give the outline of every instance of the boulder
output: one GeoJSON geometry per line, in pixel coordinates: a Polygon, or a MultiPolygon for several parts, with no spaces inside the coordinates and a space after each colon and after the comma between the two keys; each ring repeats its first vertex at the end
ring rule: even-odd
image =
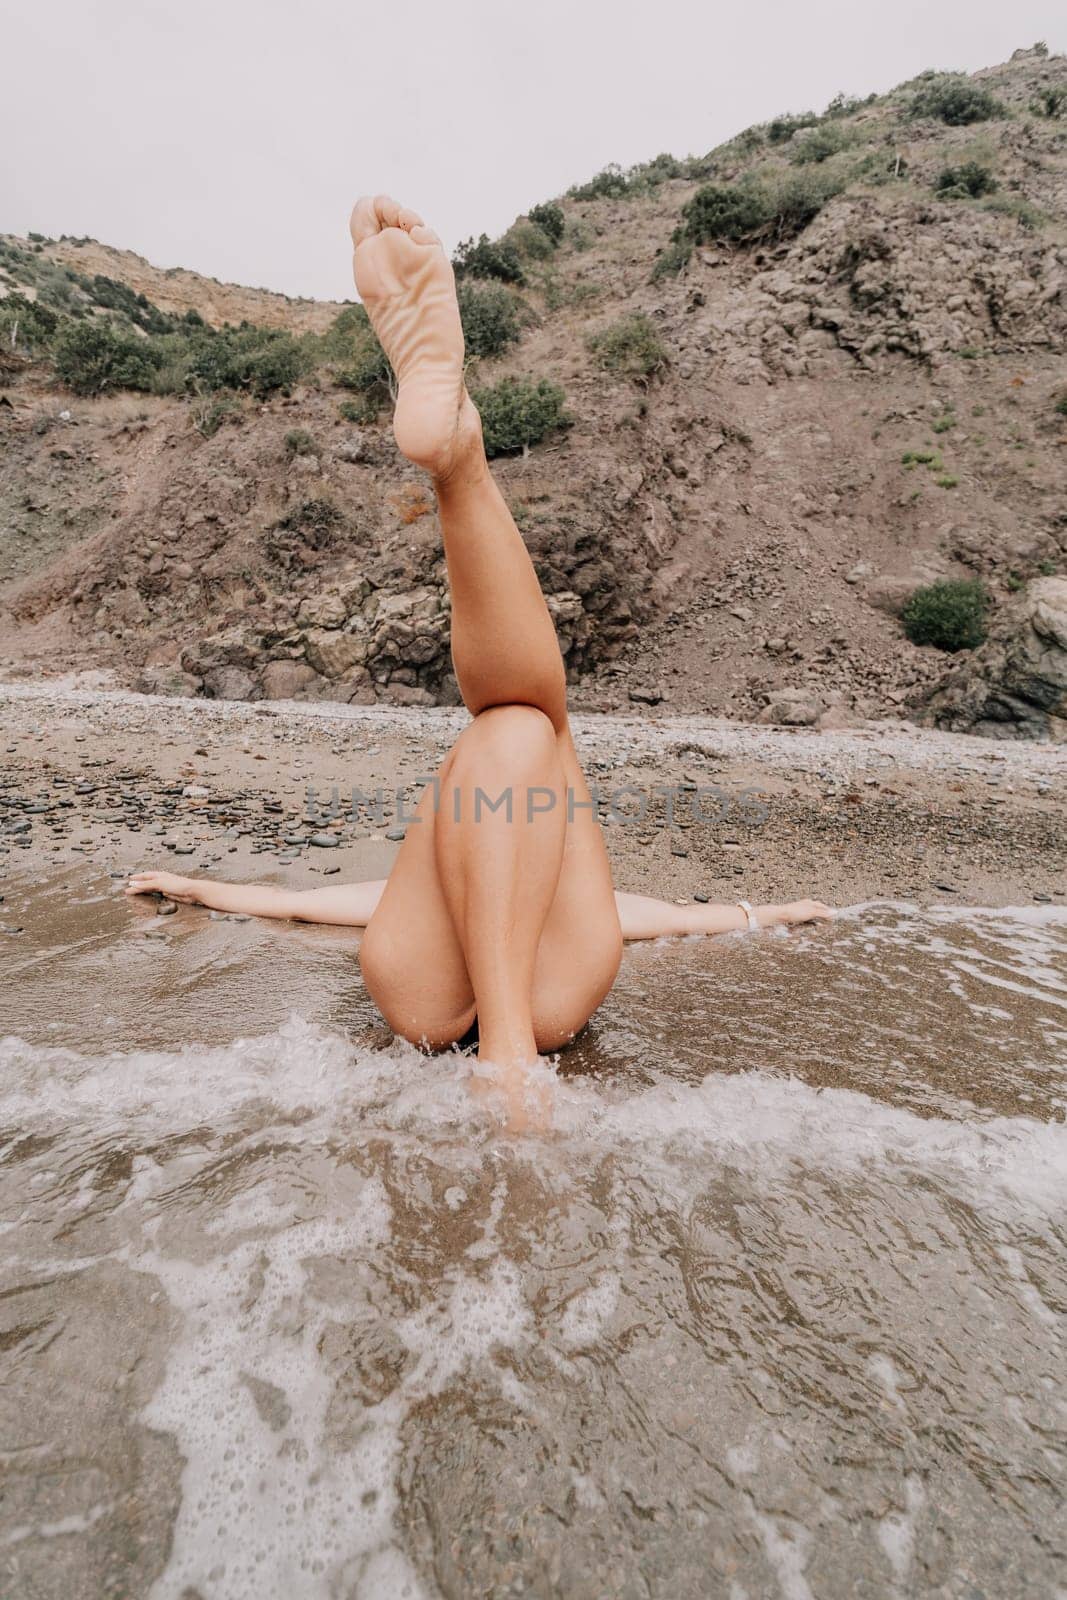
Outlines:
{"type": "Polygon", "coordinates": [[[253,668],[261,657],[263,642],[261,637],[242,628],[235,628],[209,638],[195,641],[182,652],[181,664],[184,670],[196,676],[206,676],[209,672],[225,667],[253,668]]]}
{"type": "Polygon", "coordinates": [[[262,698],[262,692],[252,674],[244,668],[224,665],[210,669],[203,675],[204,695],[210,698],[238,701],[262,698]]]}
{"type": "Polygon", "coordinates": [[[377,698],[370,672],[366,666],[360,664],[352,667],[341,676],[329,689],[330,697],[353,704],[374,704],[377,698]]]}
{"type": "Polygon", "coordinates": [[[301,602],[298,614],[298,620],[302,625],[326,628],[338,628],[344,624],[347,614],[346,607],[341,595],[337,591],[329,590],[324,592],[307,596],[301,602]]]}
{"type": "Polygon", "coordinates": [[[825,706],[812,689],[806,688],[786,688],[771,692],[768,703],[759,714],[757,720],[761,723],[769,723],[787,726],[815,726],[825,706]]]}
{"type": "Polygon", "coordinates": [[[927,697],[926,717],[940,727],[998,738],[1067,741],[1067,577],[1044,577],[1032,580],[1012,604],[985,643],[953,666],[927,697]]]}
{"type": "Polygon", "coordinates": [[[281,700],[318,698],[320,692],[327,690],[328,686],[325,679],[306,663],[297,661],[275,660],[267,663],[259,674],[263,697],[270,700],[281,700]]]}
{"type": "Polygon", "coordinates": [[[357,430],[351,434],[337,446],[334,452],[335,459],[350,464],[361,464],[371,462],[374,458],[374,454],[368,447],[365,435],[357,430]]]}
{"type": "Polygon", "coordinates": [[[308,633],[306,640],[306,655],[310,665],[327,678],[339,678],[353,666],[365,662],[368,651],[366,638],[361,634],[347,633],[336,630],[316,629],[308,633]]]}
{"type": "Polygon", "coordinates": [[[384,697],[389,703],[401,706],[424,707],[436,705],[435,697],[427,690],[419,687],[391,681],[384,690],[384,697]]]}
{"type": "Polygon", "coordinates": [[[196,696],[200,690],[200,679],[173,666],[145,666],[138,675],[133,684],[136,693],[186,698],[196,696]]]}
{"type": "Polygon", "coordinates": [[[874,608],[890,615],[899,617],[918,588],[922,586],[922,579],[885,576],[877,576],[866,583],[864,592],[867,602],[874,608]]]}

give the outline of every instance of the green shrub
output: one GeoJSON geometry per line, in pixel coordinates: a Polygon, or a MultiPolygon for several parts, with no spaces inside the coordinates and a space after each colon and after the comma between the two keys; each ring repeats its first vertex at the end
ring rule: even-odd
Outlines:
{"type": "Polygon", "coordinates": [[[526,377],[510,376],[502,379],[496,384],[474,390],[472,398],[481,415],[486,454],[490,456],[517,452],[539,442],[550,432],[570,425],[571,420],[565,409],[565,394],[559,386],[547,379],[536,380],[526,377]]]}
{"type": "Polygon", "coordinates": [[[528,213],[529,220],[544,232],[554,245],[558,245],[564,236],[565,216],[561,207],[553,202],[547,202],[531,207],[528,213]]]}
{"type": "Polygon", "coordinates": [[[783,239],[800,232],[818,213],[830,198],[843,188],[843,180],[834,174],[818,171],[762,179],[745,178],[733,186],[707,185],[699,190],[683,209],[683,234],[694,243],[716,240],[738,244],[769,237],[783,239]]]}
{"type": "Polygon", "coordinates": [[[998,186],[990,169],[977,162],[971,161],[955,167],[951,166],[942,169],[935,182],[935,189],[942,198],[975,198],[995,192],[998,186]]]}
{"type": "Polygon", "coordinates": [[[284,441],[286,451],[289,456],[303,456],[316,454],[316,444],[311,434],[306,429],[294,429],[286,433],[284,441]]]}
{"type": "Polygon", "coordinates": [[[619,166],[611,164],[598,173],[584,184],[575,186],[568,190],[568,195],[575,200],[590,201],[605,198],[620,198],[626,196],[629,185],[627,176],[619,166]]]}
{"type": "Polygon", "coordinates": [[[947,432],[956,425],[956,419],[953,414],[946,412],[936,418],[932,424],[932,431],[936,434],[941,434],[947,432]]]}
{"type": "Polygon", "coordinates": [[[379,409],[379,402],[372,394],[365,394],[358,400],[343,400],[338,407],[339,415],[346,421],[360,425],[370,424],[377,420],[379,409]]]}
{"type": "Polygon", "coordinates": [[[952,652],[976,648],[986,638],[986,616],[990,596],[978,580],[953,581],[946,580],[918,589],[907,603],[902,618],[907,637],[916,645],[931,645],[939,649],[952,652]]]}
{"type": "Polygon", "coordinates": [[[684,230],[676,230],[676,235],[671,242],[657,253],[651,272],[651,281],[656,282],[668,276],[675,276],[682,271],[692,255],[692,241],[684,235],[684,230]]]}
{"type": "Polygon", "coordinates": [[[342,387],[365,393],[380,386],[388,387],[392,370],[380,345],[377,350],[370,348],[356,353],[352,364],[336,374],[337,381],[342,387]]]}
{"type": "Polygon", "coordinates": [[[638,380],[646,380],[667,364],[667,352],[651,320],[641,312],[625,316],[589,338],[589,347],[603,367],[638,380]]]}
{"type": "Polygon", "coordinates": [[[1056,399],[1054,408],[1057,414],[1067,416],[1067,391],[1056,399]]]}
{"type": "Polygon", "coordinates": [[[647,162],[638,164],[628,170],[625,175],[627,182],[626,194],[632,196],[653,193],[664,181],[691,176],[691,164],[679,160],[666,151],[647,162]]]}
{"type": "Polygon", "coordinates": [[[838,123],[830,122],[815,127],[792,141],[789,153],[790,161],[799,165],[820,163],[850,147],[856,140],[849,129],[843,127],[838,123]]]}
{"type": "Polygon", "coordinates": [[[336,380],[343,387],[357,391],[365,395],[377,390],[387,392],[393,375],[392,370],[362,305],[344,308],[323,338],[324,349],[328,357],[343,364],[336,373],[336,380]]]}
{"type": "Polygon", "coordinates": [[[920,86],[912,96],[907,113],[910,118],[937,120],[952,126],[962,126],[981,121],[1001,118],[1007,115],[1006,107],[988,90],[973,83],[963,74],[947,73],[935,75],[920,86]]]}
{"type": "Polygon", "coordinates": [[[95,320],[90,322],[75,322],[63,329],[56,338],[53,349],[53,358],[58,378],[76,393],[83,396],[97,395],[109,390],[128,389],[146,391],[151,388],[155,365],[145,339],[119,332],[110,322],[95,320]]]}
{"type": "Polygon", "coordinates": [[[576,253],[584,253],[594,244],[596,235],[593,230],[587,223],[580,219],[572,219],[567,222],[565,229],[565,240],[576,253]]]}
{"type": "Polygon", "coordinates": [[[315,342],[318,358],[343,365],[351,359],[353,346],[362,343],[366,336],[372,332],[367,312],[361,304],[351,304],[345,306],[338,314],[325,332],[317,337],[315,342]]]}
{"type": "Polygon", "coordinates": [[[556,247],[544,231],[526,218],[520,218],[511,226],[497,243],[497,248],[502,248],[508,253],[513,252],[520,261],[540,261],[550,259],[556,247]]]}
{"type": "Polygon", "coordinates": [[[875,104],[878,98],[876,93],[869,94],[865,99],[846,95],[840,91],[829,103],[824,114],[828,118],[841,118],[851,116],[865,106],[875,104]]]}
{"type": "Polygon", "coordinates": [[[1036,115],[1049,119],[1057,119],[1067,114],[1067,85],[1055,85],[1042,88],[1030,103],[1030,109],[1036,115]]]}
{"type": "Polygon", "coordinates": [[[276,391],[288,391],[301,375],[306,365],[306,355],[299,342],[284,331],[243,324],[237,328],[227,328],[215,333],[208,331],[190,338],[186,382],[189,387],[211,389],[231,388],[248,390],[260,399],[276,391]]]}
{"type": "Polygon", "coordinates": [[[175,319],[162,312],[150,302],[143,293],[136,293],[125,284],[98,273],[90,279],[78,274],[78,281],[88,298],[99,307],[118,312],[146,332],[156,334],[169,332],[175,324],[175,319]]]}
{"type": "Polygon", "coordinates": [[[28,299],[13,290],[0,303],[0,346],[8,350],[20,351],[30,356],[49,345],[59,326],[59,316],[46,305],[28,299]]]}
{"type": "Polygon", "coordinates": [[[981,201],[982,209],[993,213],[1011,217],[1023,227],[1031,230],[1039,228],[1045,220],[1044,214],[1022,195],[996,194],[981,201]]]}
{"type": "Polygon", "coordinates": [[[488,278],[521,285],[525,280],[520,258],[514,246],[502,241],[492,242],[484,232],[477,241],[470,239],[460,244],[453,258],[453,265],[457,278],[465,276],[488,278]]]}
{"type": "Polygon", "coordinates": [[[766,133],[768,142],[773,145],[789,142],[797,131],[819,125],[820,119],[817,113],[810,112],[795,115],[788,114],[777,117],[767,124],[766,133]]]}
{"type": "Polygon", "coordinates": [[[702,158],[689,159],[687,176],[694,180],[709,178],[723,165],[733,166],[746,161],[768,142],[765,127],[754,125],[743,130],[730,140],[719,146],[702,158]]]}
{"type": "Polygon", "coordinates": [[[683,208],[685,232],[695,244],[717,239],[738,242],[754,235],[765,227],[769,213],[766,197],[763,191],[754,185],[744,183],[730,186],[708,185],[701,188],[683,208]]]}
{"type": "Polygon", "coordinates": [[[483,282],[473,279],[461,281],[457,287],[457,296],[467,353],[475,357],[490,357],[498,355],[519,339],[521,333],[518,303],[513,293],[501,283],[483,282]]]}
{"type": "Polygon", "coordinates": [[[238,415],[240,411],[240,402],[232,396],[225,395],[210,399],[200,399],[194,405],[192,411],[192,424],[204,438],[210,438],[216,434],[228,417],[238,415]]]}
{"type": "Polygon", "coordinates": [[[298,341],[291,336],[276,330],[254,330],[261,336],[235,348],[234,373],[238,380],[235,386],[248,388],[261,399],[276,391],[288,392],[305,370],[305,358],[298,341]]]}

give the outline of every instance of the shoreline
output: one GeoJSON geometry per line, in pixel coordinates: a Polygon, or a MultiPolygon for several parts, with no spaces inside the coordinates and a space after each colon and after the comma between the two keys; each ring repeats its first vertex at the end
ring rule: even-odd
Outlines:
{"type": "MultiPolygon", "coordinates": [[[[676,899],[783,901],[809,894],[841,906],[883,899],[989,907],[1067,902],[1067,747],[994,741],[889,723],[825,732],[738,723],[716,718],[651,714],[574,714],[572,721],[579,758],[612,823],[604,828],[618,888],[676,899]]],[[[468,716],[462,709],[407,709],[276,701],[248,702],[165,698],[51,683],[0,683],[0,877],[90,864],[115,876],[149,864],[185,874],[273,880],[297,887],[339,874],[350,879],[385,875],[398,846],[404,817],[351,812],[349,792],[408,792],[433,771],[468,716]]]]}

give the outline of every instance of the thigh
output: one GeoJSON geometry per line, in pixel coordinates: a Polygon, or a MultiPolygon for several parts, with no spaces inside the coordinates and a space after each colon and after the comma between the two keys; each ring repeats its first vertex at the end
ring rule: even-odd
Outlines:
{"type": "Polygon", "coordinates": [[[423,1048],[441,1049],[457,1041],[469,1030],[475,1014],[474,996],[464,957],[438,878],[434,841],[434,785],[430,784],[422,794],[379,901],[363,935],[358,959],[368,992],[394,1032],[423,1048]]]}
{"type": "MultiPolygon", "coordinates": [[[[439,882],[434,841],[434,785],[424,791],[361,945],[360,964],[368,992],[395,1033],[427,1048],[444,1048],[462,1038],[475,1019],[475,1000],[463,953],[439,882]]],[[[558,742],[565,781],[575,805],[568,824],[559,881],[539,944],[532,998],[534,1032],[539,1051],[554,1051],[570,1041],[588,1020],[614,982],[621,958],[622,938],[605,843],[568,730],[558,742]]],[[[448,760],[437,773],[439,782],[447,778],[448,760]]]]}
{"type": "Polygon", "coordinates": [[[568,822],[563,860],[555,898],[542,933],[535,971],[532,1007],[536,1042],[540,1051],[552,1051],[568,1043],[589,1019],[615,981],[622,955],[622,937],[605,840],[569,733],[566,729],[559,739],[560,757],[573,808],[573,816],[568,822]]]}

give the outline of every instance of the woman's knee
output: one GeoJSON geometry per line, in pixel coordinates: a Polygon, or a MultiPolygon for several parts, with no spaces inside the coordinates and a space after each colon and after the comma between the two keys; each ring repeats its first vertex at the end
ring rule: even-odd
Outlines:
{"type": "Polygon", "coordinates": [[[535,1039],[539,1051],[545,1053],[564,1047],[581,1031],[613,986],[621,963],[623,947],[621,930],[606,917],[601,927],[574,946],[555,948],[547,958],[542,950],[535,979],[532,1008],[535,1039]]]}
{"type": "Polygon", "coordinates": [[[457,741],[445,765],[445,775],[457,780],[468,768],[479,767],[495,773],[504,771],[515,777],[526,774],[551,777],[560,766],[556,731],[549,717],[537,707],[518,703],[507,703],[488,708],[479,713],[457,741]]]}
{"type": "Polygon", "coordinates": [[[458,1041],[469,1029],[476,1014],[472,993],[449,992],[449,985],[439,993],[428,993],[424,981],[425,974],[413,970],[411,962],[400,958],[388,935],[376,935],[373,922],[363,935],[359,952],[361,974],[368,994],[394,1033],[421,1048],[442,1049],[458,1041]]]}

